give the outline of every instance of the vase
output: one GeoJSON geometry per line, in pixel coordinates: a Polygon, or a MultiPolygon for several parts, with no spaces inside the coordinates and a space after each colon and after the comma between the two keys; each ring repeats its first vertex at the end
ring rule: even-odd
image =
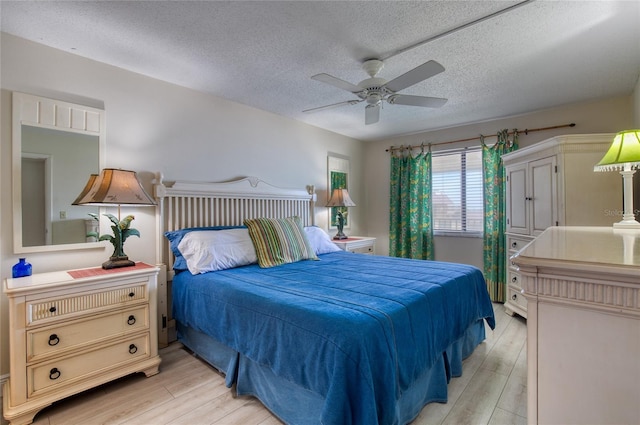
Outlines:
{"type": "Polygon", "coordinates": [[[27,262],[25,258],[20,258],[18,263],[15,264],[12,268],[12,277],[15,278],[23,277],[27,276],[31,276],[32,272],[32,265],[27,262]]]}

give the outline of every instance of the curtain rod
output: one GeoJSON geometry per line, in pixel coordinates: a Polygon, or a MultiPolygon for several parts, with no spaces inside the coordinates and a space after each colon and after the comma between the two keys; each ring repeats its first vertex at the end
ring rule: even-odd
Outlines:
{"type": "MultiPolygon", "coordinates": [[[[576,123],[571,123],[569,124],[559,125],[547,127],[530,129],[526,129],[523,131],[517,133],[523,133],[526,135],[533,132],[556,129],[560,128],[571,127],[575,127],[576,123]]],[[[497,137],[497,135],[493,135],[487,136],[480,135],[480,136],[450,141],[435,143],[428,143],[432,146],[449,144],[462,142],[475,140],[479,140],[483,137],[497,137]]],[[[420,145],[412,145],[396,147],[392,146],[384,151],[388,152],[392,152],[396,150],[409,150],[418,148],[422,148],[426,145],[424,143],[420,145]]],[[[507,134],[509,135],[513,135],[515,131],[512,131],[507,134]]]]}

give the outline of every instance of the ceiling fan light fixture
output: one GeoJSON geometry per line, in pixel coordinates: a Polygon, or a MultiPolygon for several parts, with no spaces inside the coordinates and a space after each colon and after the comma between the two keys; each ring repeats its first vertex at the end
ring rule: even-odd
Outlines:
{"type": "Polygon", "coordinates": [[[448,99],[413,95],[399,94],[398,92],[445,71],[444,67],[436,61],[431,60],[401,75],[390,81],[375,76],[384,66],[383,62],[377,59],[372,59],[364,62],[362,68],[369,74],[370,78],[364,80],[356,85],[324,73],[315,75],[310,78],[350,92],[358,97],[358,100],[348,101],[311,109],[303,112],[309,112],[346,105],[351,105],[365,101],[365,125],[378,123],[381,106],[385,100],[390,104],[435,108],[442,107],[448,99]]]}
{"type": "Polygon", "coordinates": [[[384,66],[383,62],[377,59],[372,59],[365,61],[362,66],[363,70],[373,78],[374,77],[375,77],[384,66]]]}

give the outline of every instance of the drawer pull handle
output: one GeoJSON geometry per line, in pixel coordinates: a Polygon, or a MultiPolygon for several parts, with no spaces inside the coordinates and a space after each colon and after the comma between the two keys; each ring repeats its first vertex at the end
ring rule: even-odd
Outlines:
{"type": "Polygon", "coordinates": [[[51,334],[49,338],[48,343],[49,346],[53,346],[57,345],[60,341],[59,336],[58,338],[57,334],[51,334]]]}
{"type": "Polygon", "coordinates": [[[517,277],[514,276],[512,279],[512,282],[515,283],[517,282],[517,277]]]}
{"type": "Polygon", "coordinates": [[[129,347],[129,352],[130,354],[134,354],[136,353],[138,349],[135,344],[131,344],[129,347]]]}
{"type": "Polygon", "coordinates": [[[127,323],[128,325],[132,325],[136,323],[136,319],[134,315],[130,315],[128,318],[127,323]]]}
{"type": "Polygon", "coordinates": [[[512,300],[515,300],[513,301],[517,300],[517,294],[515,294],[512,296],[512,300]]]}
{"type": "Polygon", "coordinates": [[[55,380],[59,378],[61,376],[61,372],[56,368],[52,368],[50,371],[50,373],[49,377],[51,380],[55,380]]]}
{"type": "Polygon", "coordinates": [[[511,246],[513,247],[511,248],[517,248],[517,242],[513,241],[511,246]]]}
{"type": "Polygon", "coordinates": [[[54,306],[53,306],[49,308],[49,312],[53,313],[57,311],[57,308],[54,306]]]}
{"type": "Polygon", "coordinates": [[[128,295],[130,296],[128,297],[134,297],[135,295],[135,293],[134,292],[130,292],[128,295]]]}

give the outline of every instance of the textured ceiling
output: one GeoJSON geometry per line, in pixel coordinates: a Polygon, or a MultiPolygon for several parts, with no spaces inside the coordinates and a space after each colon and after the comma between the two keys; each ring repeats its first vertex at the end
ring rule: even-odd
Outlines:
{"type": "Polygon", "coordinates": [[[229,99],[362,140],[378,140],[411,133],[509,116],[580,101],[631,94],[640,73],[640,1],[532,1],[427,43],[419,43],[517,4],[517,1],[422,1],[418,2],[330,1],[275,2],[271,1],[127,1],[1,1],[1,30],[19,37],[176,84],[229,99]],[[317,73],[326,73],[355,84],[368,77],[360,65],[368,58],[384,58],[385,65],[378,76],[390,80],[431,59],[443,65],[446,71],[404,90],[403,94],[449,98],[447,103],[439,109],[384,104],[378,124],[364,125],[364,103],[308,113],[302,110],[354,99],[355,95],[310,78],[317,73]]]}

